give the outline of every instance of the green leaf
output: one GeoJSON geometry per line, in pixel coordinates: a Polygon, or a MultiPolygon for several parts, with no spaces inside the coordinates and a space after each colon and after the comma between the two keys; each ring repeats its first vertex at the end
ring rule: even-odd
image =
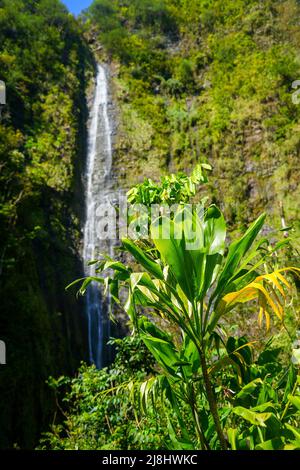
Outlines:
{"type": "Polygon", "coordinates": [[[248,251],[257,236],[263,225],[265,220],[266,214],[261,214],[258,218],[248,229],[244,235],[240,239],[233,242],[230,246],[225,265],[219,278],[217,286],[215,291],[213,295],[215,297],[224,291],[225,287],[228,282],[234,275],[240,263],[245,255],[248,251]]]}
{"type": "Polygon", "coordinates": [[[226,233],[226,224],[223,216],[219,209],[215,205],[211,205],[205,213],[204,222],[204,243],[206,255],[205,256],[204,263],[203,281],[201,282],[198,296],[199,300],[203,299],[209,288],[216,278],[222,262],[225,245],[226,233]]]}
{"type": "Polygon", "coordinates": [[[260,413],[254,412],[250,410],[240,406],[236,407],[231,410],[237,415],[254,425],[265,427],[266,427],[265,421],[266,421],[271,417],[272,413],[260,413]]]}
{"type": "Polygon", "coordinates": [[[189,211],[180,209],[175,215],[174,221],[167,217],[163,217],[154,222],[151,227],[151,232],[153,241],[163,260],[169,267],[182,290],[190,301],[194,298],[199,288],[199,279],[202,273],[203,259],[204,255],[203,248],[203,229],[198,218],[194,219],[196,224],[196,230],[192,234],[193,216],[189,211]],[[195,246],[198,248],[193,250],[188,249],[187,244],[188,240],[194,235],[195,241],[195,246]],[[159,236],[160,226],[166,232],[159,236]],[[166,227],[171,227],[168,234],[166,227]]]}
{"type": "Polygon", "coordinates": [[[206,248],[206,252],[211,255],[218,254],[223,254],[225,245],[226,231],[226,224],[223,216],[219,209],[215,205],[211,205],[207,210],[204,217],[204,244],[206,248]]]}
{"type": "Polygon", "coordinates": [[[176,212],[173,220],[167,217],[163,217],[156,220],[151,227],[151,232],[154,243],[163,260],[169,267],[182,290],[190,301],[196,298],[203,298],[214,279],[217,272],[216,268],[220,266],[224,249],[226,233],[226,226],[223,216],[217,207],[213,205],[207,211],[202,221],[197,213],[191,211],[189,207],[181,208],[176,212]]]}
{"type": "Polygon", "coordinates": [[[156,277],[160,279],[163,279],[163,273],[159,265],[159,264],[154,261],[148,256],[145,253],[142,249],[138,247],[135,243],[128,239],[123,239],[122,242],[125,249],[133,255],[137,262],[139,262],[145,269],[156,277]]]}
{"type": "Polygon", "coordinates": [[[149,396],[153,391],[154,387],[155,387],[157,382],[157,378],[155,377],[151,377],[140,385],[140,402],[143,413],[145,414],[147,413],[147,409],[150,405],[149,400],[149,396]]]}
{"type": "Polygon", "coordinates": [[[169,437],[171,442],[167,444],[168,449],[173,450],[190,450],[190,451],[194,449],[194,445],[192,441],[186,437],[185,438],[181,438],[177,436],[176,430],[169,417],[167,417],[168,425],[169,437]]]}
{"type": "Polygon", "coordinates": [[[195,373],[199,370],[200,366],[200,359],[198,351],[194,342],[192,341],[188,335],[185,335],[184,340],[184,342],[182,350],[182,358],[184,358],[190,365],[190,372],[191,374],[195,373]]]}
{"type": "Polygon", "coordinates": [[[288,399],[299,411],[300,409],[300,397],[291,395],[288,395],[288,399]]]}
{"type": "Polygon", "coordinates": [[[295,384],[297,380],[297,371],[294,365],[290,365],[289,369],[287,382],[286,384],[283,398],[283,402],[286,402],[284,401],[288,400],[288,395],[291,394],[294,388],[295,384]]]}
{"type": "Polygon", "coordinates": [[[259,405],[252,408],[253,411],[258,412],[263,412],[268,411],[272,412],[276,411],[276,408],[273,402],[270,401],[259,405]]]}
{"type": "Polygon", "coordinates": [[[255,446],[255,450],[278,450],[283,449],[284,445],[284,441],[283,438],[280,437],[276,437],[270,440],[264,441],[255,446]]]}
{"type": "Polygon", "coordinates": [[[263,383],[261,379],[259,378],[257,378],[244,386],[238,393],[236,396],[236,399],[243,399],[252,394],[257,388],[257,387],[263,383]]]}
{"type": "Polygon", "coordinates": [[[80,295],[84,295],[88,286],[93,282],[103,284],[105,283],[104,279],[100,277],[91,276],[85,278],[78,292],[79,292],[80,295]]]}
{"type": "Polygon", "coordinates": [[[191,366],[191,362],[185,361],[176,361],[178,362],[174,362],[172,365],[175,367],[191,366]]]}
{"type": "Polygon", "coordinates": [[[80,282],[84,281],[86,279],[85,277],[83,278],[77,279],[69,284],[65,287],[65,290],[67,290],[80,282]]]}
{"type": "Polygon", "coordinates": [[[299,442],[300,444],[300,431],[293,426],[287,423],[286,422],[285,426],[288,430],[292,432],[295,437],[299,442]]]}
{"type": "Polygon", "coordinates": [[[288,444],[287,443],[284,447],[284,450],[300,450],[300,440],[298,441],[299,440],[296,440],[292,441],[288,444]]]}
{"type": "Polygon", "coordinates": [[[239,430],[235,428],[229,428],[227,431],[228,440],[232,450],[237,450],[237,438],[239,435],[239,430]]]}
{"type": "Polygon", "coordinates": [[[129,317],[133,325],[136,326],[137,318],[135,307],[134,296],[130,289],[128,292],[128,294],[127,299],[124,305],[124,309],[127,314],[129,317]]]}
{"type": "Polygon", "coordinates": [[[170,336],[164,332],[151,322],[144,317],[139,318],[139,325],[141,332],[141,337],[143,341],[149,350],[153,355],[159,364],[170,374],[174,377],[176,377],[177,367],[173,365],[181,362],[175,348],[170,336]]]}
{"type": "Polygon", "coordinates": [[[110,261],[106,261],[103,267],[103,270],[108,269],[112,269],[116,271],[119,271],[124,273],[128,273],[129,269],[123,264],[121,262],[109,260],[110,261]]]}

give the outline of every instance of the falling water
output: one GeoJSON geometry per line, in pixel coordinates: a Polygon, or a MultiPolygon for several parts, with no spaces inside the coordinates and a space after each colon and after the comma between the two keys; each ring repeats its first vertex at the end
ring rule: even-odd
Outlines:
{"type": "MultiPolygon", "coordinates": [[[[88,134],[88,146],[86,176],[87,181],[86,188],[86,220],[84,230],[84,239],[83,256],[85,267],[85,276],[95,276],[95,269],[94,265],[87,265],[90,261],[96,259],[99,254],[104,248],[101,241],[97,237],[97,207],[103,200],[109,192],[111,187],[112,147],[111,137],[112,133],[108,110],[108,83],[104,66],[98,64],[94,99],[91,111],[89,131],[88,134]]],[[[105,333],[104,328],[104,305],[101,298],[101,294],[98,283],[94,282],[88,287],[86,295],[86,309],[88,328],[89,360],[99,368],[103,367],[103,342],[105,333]]],[[[112,250],[112,246],[105,244],[105,249],[112,250]]]]}

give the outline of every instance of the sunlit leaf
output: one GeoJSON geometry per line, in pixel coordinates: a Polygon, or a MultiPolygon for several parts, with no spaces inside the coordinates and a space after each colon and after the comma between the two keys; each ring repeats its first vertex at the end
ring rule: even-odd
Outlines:
{"type": "Polygon", "coordinates": [[[259,413],[255,412],[243,407],[239,406],[238,407],[234,407],[232,410],[235,414],[241,417],[252,424],[257,426],[266,427],[266,426],[265,422],[271,417],[272,413],[259,413]]]}

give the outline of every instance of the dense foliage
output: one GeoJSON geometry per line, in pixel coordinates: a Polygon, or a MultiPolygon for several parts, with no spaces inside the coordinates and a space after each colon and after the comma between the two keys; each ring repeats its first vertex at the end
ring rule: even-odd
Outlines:
{"type": "MultiPolygon", "coordinates": [[[[139,449],[153,446],[147,437],[151,434],[153,413],[157,413],[157,444],[172,449],[248,449],[252,450],[299,449],[300,398],[299,353],[295,339],[298,318],[293,317],[288,324],[287,297],[292,288],[287,274],[300,278],[300,267],[276,268],[271,255],[289,241],[284,239],[268,250],[268,239],[256,240],[265,220],[265,215],[261,215],[240,238],[233,241],[225,251],[226,225],[223,215],[215,205],[210,205],[200,212],[188,204],[187,187],[191,187],[191,197],[195,192],[195,184],[203,181],[201,170],[197,169],[191,176],[181,175],[164,178],[161,187],[150,185],[148,179],[129,192],[132,203],[148,200],[149,210],[152,196],[162,206],[174,192],[174,182],[177,182],[177,206],[169,216],[163,212],[150,222],[150,240],[141,229],[138,239],[122,239],[122,249],[133,256],[135,265],[128,265],[107,257],[95,266],[98,277],[85,278],[79,293],[84,294],[89,284],[96,281],[104,284],[111,297],[128,314],[133,332],[138,341],[142,340],[156,363],[156,367],[148,369],[146,376],[144,367],[132,377],[130,363],[119,355],[115,366],[127,372],[116,376],[114,366],[107,372],[99,372],[92,384],[101,388],[93,390],[89,381],[94,375],[93,370],[82,370],[78,383],[84,387],[84,395],[76,394],[75,404],[62,427],[54,427],[53,434],[49,433],[45,442],[52,448],[77,448],[86,443],[81,424],[81,419],[91,435],[95,418],[98,426],[106,419],[111,435],[102,442],[102,433],[99,428],[93,440],[97,449],[105,444],[118,449],[119,428],[109,427],[119,409],[119,419],[122,424],[124,403],[127,411],[132,409],[141,426],[135,433],[135,444],[139,449]],[[259,348],[257,339],[244,337],[238,330],[232,335],[235,320],[234,311],[241,304],[243,315],[251,315],[254,311],[247,305],[255,302],[258,313],[258,324],[269,336],[270,322],[274,322],[282,337],[288,340],[288,349],[284,358],[282,346],[275,348],[272,337],[259,348]],[[114,271],[112,276],[101,277],[106,270],[114,271]],[[130,395],[124,401],[124,391],[130,395]],[[140,417],[141,411],[145,414],[146,420],[140,417]],[[67,440],[62,437],[65,431],[68,435],[67,440]],[[112,399],[117,408],[111,408],[112,399]]],[[[124,439],[128,432],[131,437],[131,417],[121,434],[123,448],[132,448],[132,442],[124,439]]],[[[74,379],[68,401],[75,392],[79,379],[74,379]]],[[[128,339],[123,342],[123,347],[130,343],[128,339]]]]}
{"type": "Polygon", "coordinates": [[[84,356],[84,330],[77,303],[63,292],[65,285],[74,275],[74,271],[80,274],[81,265],[77,254],[80,237],[81,191],[80,175],[84,161],[86,108],[85,91],[89,76],[93,70],[91,55],[75,20],[58,0],[0,0],[0,79],[5,82],[7,99],[0,120],[0,223],[1,243],[0,247],[1,299],[0,336],[7,346],[7,366],[1,368],[0,447],[8,447],[14,444],[27,447],[33,447],[41,428],[48,421],[53,401],[44,382],[50,373],[71,372],[84,356]]]}
{"type": "Polygon", "coordinates": [[[51,431],[45,434],[41,442],[41,449],[63,450],[88,449],[98,450],[113,449],[119,450],[130,449],[155,449],[163,447],[163,441],[166,434],[165,421],[159,419],[159,406],[149,406],[147,416],[143,416],[133,405],[128,388],[129,384],[142,381],[150,374],[154,372],[154,363],[153,359],[139,338],[127,337],[122,340],[115,341],[118,351],[115,361],[110,367],[100,370],[82,365],[78,372],[78,376],[73,379],[61,376],[58,380],[52,379],[48,382],[57,391],[57,398],[61,411],[63,408],[63,424],[53,424],[51,431]]]}
{"type": "MultiPolygon", "coordinates": [[[[129,337],[119,341],[120,352],[111,367],[99,371],[94,368],[83,365],[74,379],[63,377],[49,380],[49,384],[56,390],[58,407],[56,419],[61,424],[53,424],[50,431],[43,436],[39,448],[46,450],[75,450],[79,449],[108,450],[166,449],[197,448],[197,440],[192,417],[186,410],[186,404],[181,397],[181,384],[172,387],[184,419],[184,426],[179,426],[169,401],[170,391],[154,395],[155,401],[146,398],[152,392],[146,387],[158,377],[153,367],[153,363],[138,337],[129,337]],[[181,437],[187,428],[193,445],[188,445],[181,437]]],[[[247,339],[243,336],[237,345],[231,336],[225,346],[236,368],[241,367],[243,378],[239,381],[234,368],[215,374],[216,381],[215,392],[220,404],[220,412],[227,425],[226,439],[231,450],[255,449],[259,450],[286,449],[299,449],[299,395],[295,397],[296,366],[280,361],[280,348],[273,348],[271,340],[261,353],[254,355],[254,349],[247,345],[247,339]],[[242,345],[241,354],[231,352],[242,345]]],[[[212,446],[216,446],[216,435],[213,428],[212,419],[207,412],[207,403],[202,404],[201,423],[212,446]]],[[[203,398],[199,397],[197,401],[200,406],[203,398]]]]}

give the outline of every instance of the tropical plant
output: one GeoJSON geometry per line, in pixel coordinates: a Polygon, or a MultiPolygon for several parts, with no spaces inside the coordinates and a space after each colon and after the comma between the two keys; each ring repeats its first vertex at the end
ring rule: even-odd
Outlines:
{"type": "Polygon", "coordinates": [[[148,178],[141,184],[134,186],[127,194],[127,199],[130,204],[143,204],[147,206],[151,206],[151,204],[167,204],[170,206],[177,203],[187,203],[196,195],[196,191],[199,184],[208,183],[207,172],[212,170],[210,165],[206,163],[200,163],[195,168],[190,177],[183,173],[173,174],[162,177],[160,184],[154,182],[148,178]]]}
{"type": "MultiPolygon", "coordinates": [[[[300,423],[299,404],[299,395],[297,391],[299,386],[299,367],[298,348],[293,351],[292,361],[288,364],[284,364],[280,359],[282,348],[272,346],[271,339],[264,350],[260,353],[255,361],[248,345],[243,348],[244,364],[242,386],[238,386],[235,377],[231,374],[223,375],[223,384],[227,384],[227,389],[230,393],[230,414],[227,424],[227,435],[232,450],[242,450],[246,449],[259,450],[298,449],[300,444],[298,428],[300,423]]],[[[236,365],[241,364],[236,356],[236,365]]],[[[246,344],[246,339],[241,337],[242,342],[246,344]]]]}
{"type": "MultiPolygon", "coordinates": [[[[245,371],[247,367],[249,343],[231,337],[226,341],[225,354],[218,352],[220,343],[224,342],[223,319],[228,319],[231,311],[240,304],[256,301],[259,308],[258,321],[260,325],[264,322],[268,331],[272,314],[279,324],[284,324],[284,307],[287,291],[291,286],[287,279],[288,273],[299,276],[300,268],[290,267],[266,272],[267,260],[282,242],[269,250],[262,250],[265,239],[255,242],[265,220],[264,214],[258,217],[241,237],[230,244],[226,255],[226,223],[219,208],[212,204],[203,211],[186,204],[185,199],[171,215],[159,215],[151,224],[151,240],[122,239],[122,249],[133,256],[138,268],[134,270],[122,262],[107,258],[95,265],[98,274],[109,269],[113,271],[113,275],[105,278],[100,276],[85,279],[80,290],[83,295],[88,284],[95,281],[105,284],[106,291],[117,304],[122,305],[129,317],[134,332],[138,332],[160,367],[160,375],[151,377],[140,386],[142,401],[159,394],[167,399],[177,416],[181,434],[180,440],[173,424],[169,421],[170,438],[174,447],[192,449],[195,445],[203,449],[217,448],[228,449],[228,444],[224,430],[226,421],[232,411],[245,419],[252,413],[248,409],[246,414],[239,406],[232,409],[225,403],[217,402],[214,379],[216,372],[226,366],[233,368],[238,376],[240,387],[245,384],[245,371]],[[193,419],[196,432],[196,440],[189,434],[179,402],[186,404],[193,419]],[[125,288],[128,298],[123,302],[125,288]]],[[[264,414],[256,424],[261,425],[271,416],[264,414]]],[[[293,388],[297,393],[297,381],[293,388]]]]}

